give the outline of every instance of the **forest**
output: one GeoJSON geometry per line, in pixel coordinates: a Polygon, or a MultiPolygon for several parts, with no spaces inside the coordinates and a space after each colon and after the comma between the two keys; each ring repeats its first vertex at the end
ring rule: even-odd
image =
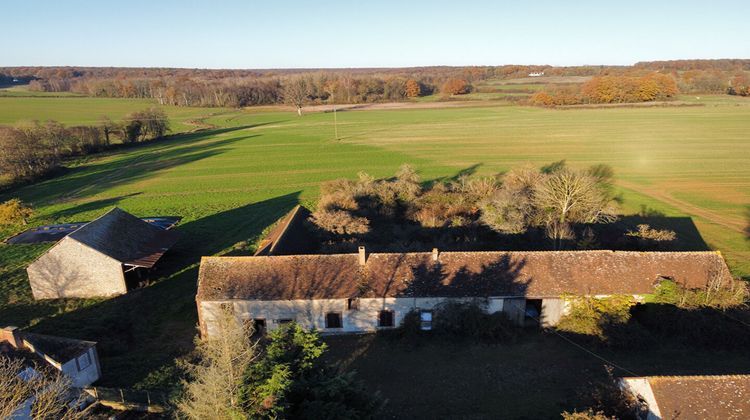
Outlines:
{"type": "Polygon", "coordinates": [[[584,66],[564,67],[521,65],[455,67],[444,66],[384,69],[314,69],[236,70],[143,68],[41,67],[0,67],[0,80],[4,83],[28,83],[30,90],[48,92],[72,92],[94,97],[154,99],[161,105],[220,107],[238,107],[275,104],[367,103],[400,101],[436,93],[446,96],[470,93],[473,84],[490,79],[504,80],[522,78],[533,72],[543,72],[547,76],[590,76],[599,83],[587,92],[581,85],[548,91],[530,100],[532,104],[553,105],[580,103],[636,102],[669,99],[677,93],[721,93],[748,95],[750,60],[679,60],[637,63],[632,66],[584,66]]]}

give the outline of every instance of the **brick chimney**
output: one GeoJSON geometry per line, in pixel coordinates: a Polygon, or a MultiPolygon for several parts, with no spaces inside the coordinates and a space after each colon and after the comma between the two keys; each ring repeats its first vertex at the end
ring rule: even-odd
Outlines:
{"type": "Polygon", "coordinates": [[[366,254],[366,250],[364,246],[359,246],[358,251],[359,252],[358,257],[359,265],[363,267],[366,263],[367,258],[366,254]]]}
{"type": "Polygon", "coordinates": [[[433,248],[432,251],[432,258],[434,262],[439,262],[439,252],[438,248],[433,248]]]}
{"type": "Polygon", "coordinates": [[[19,349],[23,347],[22,340],[20,336],[20,331],[17,327],[11,326],[1,328],[0,333],[0,343],[6,341],[15,349],[19,349]]]}

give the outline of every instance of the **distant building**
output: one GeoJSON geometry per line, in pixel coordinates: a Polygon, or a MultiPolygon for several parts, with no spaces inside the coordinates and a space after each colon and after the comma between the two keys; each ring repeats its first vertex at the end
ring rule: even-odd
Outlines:
{"type": "Polygon", "coordinates": [[[69,297],[104,297],[125,294],[128,289],[128,283],[137,281],[141,270],[152,268],[162,256],[177,240],[177,233],[154,226],[118,208],[113,209],[97,219],[79,228],[62,239],[28,267],[27,271],[34,299],[45,299],[69,297]]]}
{"type": "Polygon", "coordinates": [[[378,253],[368,255],[362,246],[358,254],[237,257],[204,257],[201,262],[198,283],[197,304],[201,331],[204,336],[211,336],[216,315],[224,306],[246,321],[254,323],[257,329],[273,329],[286,322],[295,321],[308,328],[314,328],[326,333],[361,332],[398,326],[409,311],[420,311],[424,329],[430,329],[434,309],[444,302],[476,302],[492,313],[501,311],[518,324],[555,325],[568,309],[569,303],[563,296],[601,296],[624,294],[638,297],[651,293],[660,280],[668,278],[688,287],[704,287],[715,274],[730,280],[731,276],[721,255],[713,252],[652,252],[574,251],[524,252],[464,252],[378,253]]]}
{"type": "MultiPolygon", "coordinates": [[[[101,376],[101,370],[95,342],[24,332],[15,327],[0,328],[0,352],[3,356],[15,359],[21,359],[25,369],[19,373],[22,378],[37,374],[37,370],[46,366],[50,367],[60,372],[68,378],[72,387],[78,389],[86,387],[97,381],[101,376]]],[[[31,418],[29,411],[31,400],[19,405],[17,412],[11,418],[18,419],[31,418]]]]}
{"type": "Polygon", "coordinates": [[[643,377],[628,377],[620,379],[622,387],[640,402],[646,414],[643,418],[648,420],[671,419],[709,419],[742,420],[750,418],[750,375],[718,375],[706,376],[665,376],[643,377]]]}
{"type": "Polygon", "coordinates": [[[539,77],[544,76],[544,72],[533,72],[528,74],[529,77],[539,77]]]}

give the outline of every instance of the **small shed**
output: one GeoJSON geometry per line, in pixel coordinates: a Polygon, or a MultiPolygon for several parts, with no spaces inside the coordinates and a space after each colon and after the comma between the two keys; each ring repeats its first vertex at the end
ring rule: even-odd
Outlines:
{"type": "Polygon", "coordinates": [[[177,233],[154,226],[118,208],[114,208],[101,217],[81,227],[62,239],[27,268],[30,283],[35,299],[47,299],[69,297],[107,297],[126,293],[128,288],[126,277],[129,273],[137,273],[139,269],[150,269],[177,240],[177,233]]]}

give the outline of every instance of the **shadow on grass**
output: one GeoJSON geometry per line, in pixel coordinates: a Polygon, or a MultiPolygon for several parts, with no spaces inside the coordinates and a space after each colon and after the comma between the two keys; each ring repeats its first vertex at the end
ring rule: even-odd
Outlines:
{"type": "MultiPolygon", "coordinates": [[[[163,279],[153,285],[132,291],[125,295],[102,301],[85,301],[87,306],[47,318],[32,327],[33,331],[90,340],[98,342],[103,372],[102,385],[129,387],[142,381],[152,372],[173,362],[174,358],[191,351],[196,330],[197,318],[195,299],[198,266],[201,256],[221,254],[238,242],[252,241],[270,224],[298,204],[299,192],[289,194],[229,210],[186,223],[177,228],[181,233],[181,240],[164,257],[150,277],[163,279]]],[[[65,301],[30,302],[29,309],[37,308],[47,310],[62,305],[65,301]]],[[[12,311],[19,308],[10,304],[5,310],[12,311]]],[[[81,301],[69,300],[74,303],[81,301]]]]}
{"type": "Polygon", "coordinates": [[[220,134],[266,125],[271,123],[255,124],[236,127],[205,130],[193,133],[178,135],[162,140],[125,147],[120,153],[108,153],[109,158],[63,171],[64,175],[15,190],[4,192],[3,196],[17,196],[27,202],[33,202],[36,206],[56,201],[64,201],[98,193],[119,185],[132,182],[152,176],[156,172],[204,159],[220,154],[234,143],[259,136],[259,134],[249,134],[228,138],[211,138],[220,134]],[[132,153],[121,153],[129,150],[132,153]]]}
{"type": "Polygon", "coordinates": [[[593,385],[608,381],[607,366],[614,367],[614,376],[750,374],[750,359],[745,356],[750,340],[750,313],[745,309],[723,312],[712,309],[686,310],[670,305],[644,304],[633,307],[631,319],[625,324],[607,326],[603,337],[525,329],[514,341],[499,341],[493,344],[457,340],[440,336],[423,337],[415,346],[391,334],[327,337],[329,362],[340,362],[346,371],[355,371],[371,391],[380,391],[388,401],[384,415],[411,418],[430,418],[452,416],[467,418],[559,418],[561,411],[587,408],[593,385]]]}

